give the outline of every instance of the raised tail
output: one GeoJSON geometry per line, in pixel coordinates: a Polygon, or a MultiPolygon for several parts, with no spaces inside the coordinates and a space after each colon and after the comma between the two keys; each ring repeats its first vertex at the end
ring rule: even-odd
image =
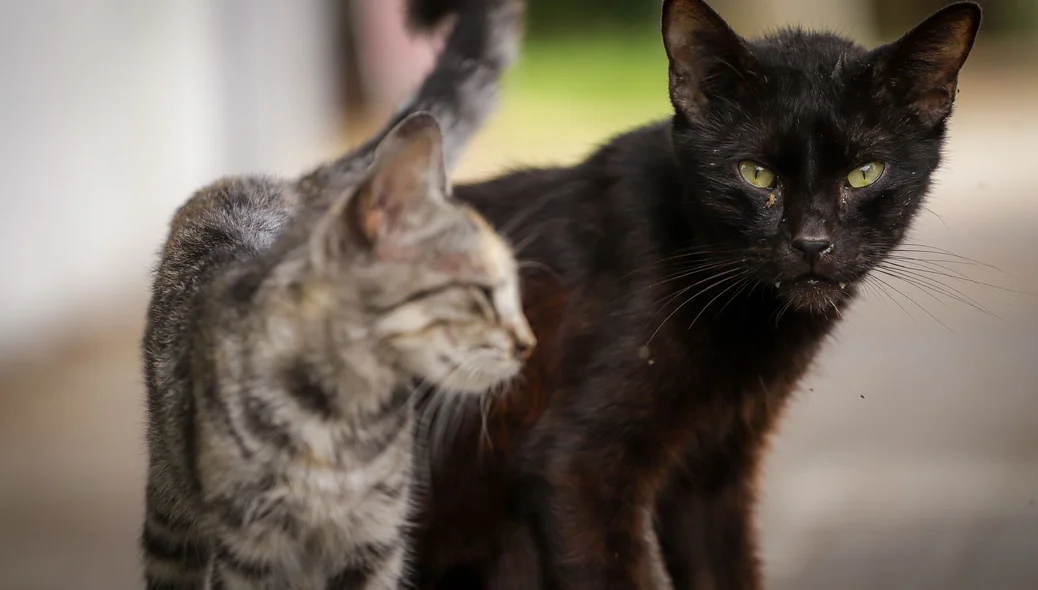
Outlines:
{"type": "Polygon", "coordinates": [[[372,138],[349,157],[372,152],[388,131],[409,115],[422,111],[433,113],[443,130],[445,160],[449,171],[454,168],[468,142],[495,109],[498,103],[500,78],[517,58],[522,35],[524,6],[523,0],[408,0],[408,16],[411,27],[419,31],[429,31],[449,17],[457,19],[431,73],[425,79],[412,99],[372,138]]]}

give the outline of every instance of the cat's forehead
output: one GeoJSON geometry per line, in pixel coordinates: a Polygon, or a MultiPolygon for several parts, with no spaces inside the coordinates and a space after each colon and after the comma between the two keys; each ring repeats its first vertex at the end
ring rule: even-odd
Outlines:
{"type": "Polygon", "coordinates": [[[792,108],[838,108],[855,94],[855,90],[868,82],[868,77],[863,75],[868,67],[869,51],[845,39],[824,33],[814,33],[797,30],[788,30],[754,43],[751,48],[755,61],[755,82],[762,85],[765,91],[762,97],[766,102],[781,102],[792,108]]]}
{"type": "Polygon", "coordinates": [[[423,266],[433,272],[428,276],[437,280],[470,281],[493,285],[501,285],[509,282],[509,278],[515,275],[517,266],[510,246],[481,215],[467,205],[459,203],[450,203],[448,208],[450,221],[434,234],[431,241],[421,245],[420,255],[425,262],[423,266]]]}
{"type": "Polygon", "coordinates": [[[516,265],[512,249],[500,235],[481,215],[471,208],[466,208],[465,211],[469,219],[477,231],[479,244],[477,251],[480,269],[493,284],[503,284],[516,273],[516,265]]]}
{"type": "Polygon", "coordinates": [[[869,52],[865,48],[847,39],[829,33],[806,31],[802,29],[784,29],[774,34],[751,42],[749,48],[757,64],[767,69],[799,72],[807,76],[836,79],[846,72],[841,71],[843,66],[867,56],[869,52]]]}
{"type": "Polygon", "coordinates": [[[835,155],[869,148],[883,143],[890,135],[877,116],[871,96],[870,52],[844,39],[830,35],[793,30],[762,40],[752,46],[757,65],[756,70],[758,89],[747,114],[757,123],[747,128],[743,141],[755,139],[786,151],[790,143],[800,144],[811,143],[820,151],[835,155]]]}

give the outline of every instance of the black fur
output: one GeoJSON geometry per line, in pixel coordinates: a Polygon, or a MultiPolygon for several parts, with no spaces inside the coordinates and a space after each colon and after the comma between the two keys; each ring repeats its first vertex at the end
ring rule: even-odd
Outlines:
{"type": "Polygon", "coordinates": [[[781,410],[863,280],[898,245],[920,207],[940,160],[957,74],[972,45],[981,13],[972,2],[952,5],[895,43],[870,51],[833,35],[790,30],[756,41],[741,40],[702,0],[669,0],[664,3],[664,32],[670,63],[673,120],[621,135],[576,167],[525,171],[455,191],[518,242],[531,239],[520,255],[531,263],[524,278],[526,311],[540,342],[520,382],[479,421],[460,422],[452,451],[438,460],[417,532],[417,587],[510,587],[496,572],[517,529],[530,531],[541,561],[541,583],[548,588],[609,590],[668,587],[655,574],[651,535],[658,534],[668,575],[677,589],[759,589],[761,584],[752,524],[756,472],[781,410]],[[738,163],[752,159],[773,170],[779,182],[770,191],[754,187],[739,174],[738,163]],[[850,188],[847,173],[873,160],[885,163],[883,174],[869,187],[850,188]],[[833,246],[811,253],[794,244],[805,235],[833,246]],[[643,515],[656,509],[655,532],[643,515]]]}

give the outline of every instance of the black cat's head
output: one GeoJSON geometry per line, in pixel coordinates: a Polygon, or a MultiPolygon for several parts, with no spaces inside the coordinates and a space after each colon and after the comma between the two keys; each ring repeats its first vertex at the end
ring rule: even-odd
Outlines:
{"type": "Polygon", "coordinates": [[[870,51],[832,34],[787,30],[759,40],[742,40],[703,0],[665,0],[663,11],[663,35],[670,66],[670,96],[675,109],[672,141],[684,185],[690,220],[701,240],[733,253],[755,278],[798,307],[822,311],[851,296],[855,286],[903,237],[920,207],[940,161],[946,126],[957,91],[957,76],[972,47],[981,17],[979,6],[968,2],[953,4],[934,14],[900,39],[870,51]]]}

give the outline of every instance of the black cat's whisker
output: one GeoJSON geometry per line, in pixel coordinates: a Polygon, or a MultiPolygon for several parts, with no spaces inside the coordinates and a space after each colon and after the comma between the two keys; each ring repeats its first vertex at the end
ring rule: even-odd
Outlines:
{"type": "MultiPolygon", "coordinates": [[[[954,276],[954,278],[968,281],[971,280],[969,276],[953,268],[950,268],[939,263],[929,260],[905,257],[888,257],[887,262],[892,261],[918,270],[928,269],[940,272],[946,272],[954,276]]],[[[963,263],[967,265],[972,263],[963,263]]]]}
{"type": "Polygon", "coordinates": [[[779,310],[776,314],[775,325],[778,326],[782,318],[788,309],[793,305],[792,300],[787,300],[783,306],[779,310]]]}
{"type": "Polygon", "coordinates": [[[833,308],[836,312],[838,317],[842,319],[842,312],[838,306],[835,300],[829,299],[829,303],[833,308]]]}
{"type": "Polygon", "coordinates": [[[728,252],[718,251],[707,251],[709,252],[692,253],[674,256],[656,260],[649,264],[637,268],[620,276],[621,279],[626,278],[635,274],[663,266],[672,266],[676,268],[683,268],[690,262],[683,259],[697,255],[705,255],[710,254],[709,258],[693,260],[691,264],[706,264],[728,260],[732,260],[732,256],[738,253],[735,251],[728,252]]]}
{"type": "MultiPolygon", "coordinates": [[[[937,274],[927,271],[927,269],[909,268],[899,268],[883,267],[889,270],[894,271],[894,270],[922,281],[928,285],[938,290],[945,295],[976,307],[987,314],[991,313],[980,301],[949,284],[947,281],[940,278],[944,274],[937,274]]],[[[973,284],[973,280],[966,280],[952,276],[951,278],[961,280],[973,284]]]]}
{"type": "Polygon", "coordinates": [[[973,267],[979,267],[983,264],[966,260],[961,260],[949,258],[922,258],[915,256],[901,255],[905,253],[912,254],[928,254],[932,256],[944,256],[939,253],[935,253],[911,251],[902,251],[898,250],[886,256],[885,258],[901,260],[910,260],[923,261],[936,264],[952,264],[973,267]]]}
{"type": "Polygon", "coordinates": [[[740,270],[738,267],[723,270],[702,279],[677,291],[677,292],[654,302],[653,305],[659,305],[659,309],[650,317],[650,321],[653,319],[674,300],[680,297],[685,293],[703,283],[720,278],[740,270]],[[662,306],[660,304],[662,300],[662,306]]]}
{"type": "Polygon", "coordinates": [[[860,280],[860,284],[868,286],[870,293],[875,294],[881,299],[884,297],[892,302],[900,308],[910,319],[915,320],[915,318],[906,308],[881,286],[873,276],[867,276],[860,280]]]}
{"type": "MultiPolygon", "coordinates": [[[[722,285],[727,282],[735,280],[742,277],[742,274],[735,274],[737,275],[725,276],[716,280],[688,298],[674,309],[661,323],[646,342],[646,346],[649,344],[667,322],[672,317],[686,305],[701,295],[713,288],[722,285]]],[[[721,275],[715,275],[700,282],[713,279],[721,275]]],[[[740,269],[733,269],[724,273],[725,274],[740,269]]],[[[743,270],[742,272],[748,274],[748,271],[743,270]]]]}
{"type": "Polygon", "coordinates": [[[915,316],[898,300],[888,291],[889,285],[871,274],[867,279],[873,286],[876,292],[883,296],[884,296],[896,305],[911,319],[915,321],[915,316]]]}
{"type": "Polygon", "coordinates": [[[923,204],[922,209],[932,215],[942,223],[946,229],[951,229],[951,228],[943,217],[935,212],[929,207],[923,204]]]}
{"type": "Polygon", "coordinates": [[[951,257],[960,260],[969,262],[995,270],[1002,272],[1000,269],[988,263],[975,259],[960,255],[943,248],[924,244],[908,243],[903,243],[895,248],[894,253],[901,252],[927,253],[932,254],[939,254],[951,257]]]}
{"type": "Polygon", "coordinates": [[[739,285],[739,281],[736,281],[718,293],[712,298],[701,308],[699,313],[694,317],[688,328],[691,329],[706,310],[719,298],[732,289],[739,285]]]}
{"type": "MultiPolygon", "coordinates": [[[[994,289],[1000,291],[1021,295],[1034,296],[1034,294],[1016,290],[990,283],[969,278],[969,277],[957,272],[946,272],[940,271],[930,268],[921,268],[902,266],[907,269],[931,275],[936,275],[958,280],[975,285],[994,289]]],[[[897,263],[886,262],[883,264],[895,264],[897,263]]]]}
{"type": "MultiPolygon", "coordinates": [[[[927,309],[901,290],[875,275],[872,275],[874,279],[899,294],[921,310],[945,328],[951,332],[954,333],[956,332],[927,309]]],[[[900,277],[892,277],[896,279],[900,277]]]]}
{"type": "Polygon", "coordinates": [[[667,261],[660,261],[644,267],[638,270],[663,267],[666,268],[681,268],[693,265],[708,264],[713,262],[717,262],[736,259],[734,255],[727,254],[721,255],[711,255],[704,257],[691,259],[687,258],[678,259],[674,259],[667,261]]]}
{"type": "Polygon", "coordinates": [[[701,255],[715,255],[728,256],[740,254],[744,250],[740,248],[719,248],[715,246],[693,246],[678,250],[673,254],[669,256],[661,258],[656,262],[661,262],[701,255]]]}
{"type": "MultiPolygon", "coordinates": [[[[752,285],[755,289],[756,283],[751,275],[741,279],[740,283],[742,286],[734,293],[729,298],[726,302],[718,311],[715,316],[720,316],[729,305],[740,296],[747,287],[752,285]]],[[[750,293],[752,295],[752,287],[750,293]]]]}
{"type": "Polygon", "coordinates": [[[900,277],[910,277],[921,282],[933,287],[937,291],[946,296],[960,301],[964,303],[979,304],[967,295],[956,289],[945,284],[934,278],[921,274],[921,269],[897,265],[892,265],[886,262],[880,264],[875,267],[877,271],[881,270],[888,274],[900,277]]]}
{"type": "Polygon", "coordinates": [[[919,289],[943,305],[947,305],[945,301],[936,296],[938,294],[960,302],[987,315],[1000,319],[998,315],[993,313],[971,298],[955,289],[928,277],[915,275],[907,271],[897,270],[881,267],[877,267],[875,271],[890,277],[898,279],[919,289]]]}
{"type": "Polygon", "coordinates": [[[891,270],[898,270],[948,289],[973,303],[980,304],[976,300],[957,288],[943,281],[939,277],[955,280],[978,286],[991,288],[1002,291],[1014,292],[1013,290],[1003,288],[972,279],[954,272],[950,273],[936,270],[926,266],[914,266],[910,263],[902,261],[896,262],[885,261],[877,266],[891,270]]]}
{"type": "Polygon", "coordinates": [[[661,269],[660,275],[662,278],[660,281],[647,286],[646,288],[652,288],[671,281],[680,279],[689,276],[725,267],[741,265],[744,261],[740,259],[736,260],[729,258],[723,258],[714,260],[700,261],[694,264],[688,264],[674,265],[669,268],[661,269]]]}
{"type": "MultiPolygon", "coordinates": [[[[713,271],[731,272],[736,269],[730,268],[730,264],[721,263],[698,266],[680,273],[649,286],[648,288],[654,287],[669,282],[702,273],[713,271]]],[[[701,283],[721,275],[722,274],[714,274],[709,277],[680,289],[676,293],[662,297],[653,302],[652,305],[657,305],[666,300],[667,302],[701,283]]]]}
{"type": "Polygon", "coordinates": [[[678,274],[669,277],[645,287],[645,289],[650,289],[663,284],[712,270],[738,265],[738,261],[724,261],[680,270],[678,274]]]}

